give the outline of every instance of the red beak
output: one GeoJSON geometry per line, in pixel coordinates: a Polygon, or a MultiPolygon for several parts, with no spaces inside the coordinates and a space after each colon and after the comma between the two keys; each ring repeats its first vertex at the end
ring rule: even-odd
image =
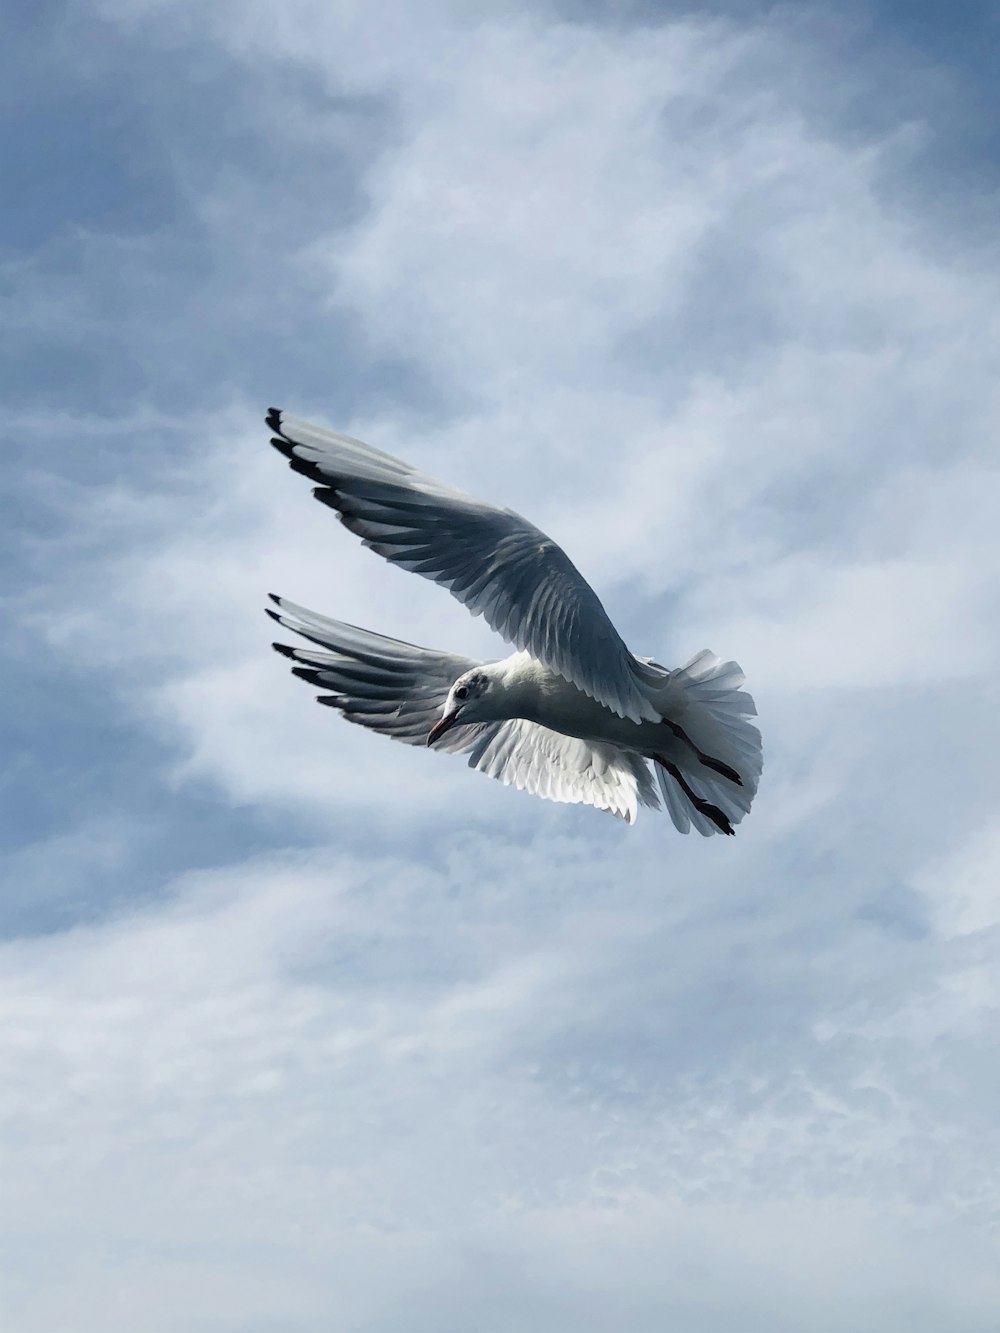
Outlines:
{"type": "Polygon", "coordinates": [[[428,734],[427,741],[427,745],[431,746],[456,724],[458,720],[458,709],[453,711],[443,716],[433,725],[428,734]]]}

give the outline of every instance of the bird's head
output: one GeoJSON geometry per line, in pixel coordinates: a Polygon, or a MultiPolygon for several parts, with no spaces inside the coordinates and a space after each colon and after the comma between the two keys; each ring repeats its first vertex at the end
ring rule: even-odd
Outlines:
{"type": "Polygon", "coordinates": [[[464,725],[496,719],[498,714],[495,708],[496,681],[481,667],[477,667],[459,676],[450,689],[440,718],[432,727],[428,735],[427,745],[432,745],[455,725],[464,725]]]}

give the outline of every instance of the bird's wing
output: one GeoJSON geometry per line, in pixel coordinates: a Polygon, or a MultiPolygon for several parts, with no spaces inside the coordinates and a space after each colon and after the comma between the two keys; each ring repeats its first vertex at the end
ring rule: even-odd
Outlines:
{"type": "MultiPolygon", "coordinates": [[[[428,731],[440,715],[452,683],[477,663],[467,658],[414,646],[317,615],[283,599],[274,598],[278,609],[269,613],[280,623],[320,646],[324,652],[276,644],[275,648],[298,663],[294,674],[326,692],[318,701],[336,707],[348,720],[412,745],[426,745],[428,731]]],[[[652,778],[644,759],[610,745],[593,744],[562,735],[522,719],[454,726],[434,747],[452,753],[468,753],[470,766],[505,783],[553,801],[589,804],[631,822],[639,804],[656,807],[659,803],[652,778]]]]}
{"type": "Polygon", "coordinates": [[[446,586],[474,615],[482,614],[489,625],[509,641],[619,715],[636,721],[660,718],[649,696],[649,685],[662,682],[662,671],[634,657],[615,629],[596,594],[557,543],[516,513],[486,504],[352,438],[325,430],[273,409],[266,419],[274,434],[272,442],[295,469],[319,483],[314,495],[338,512],[344,525],[387,560],[446,586]]]}
{"type": "MultiPolygon", "coordinates": [[[[480,662],[457,655],[425,649],[327,618],[281,598],[271,596],[278,609],[267,611],[276,621],[326,650],[319,652],[275,643],[274,647],[300,665],[293,670],[301,678],[330,692],[319,700],[336,707],[349,720],[412,745],[426,745],[429,730],[440,717],[450,689],[457,678],[480,662]]],[[[437,749],[461,751],[459,732],[476,729],[455,727],[438,742],[437,749]]]]}
{"type": "Polygon", "coordinates": [[[507,784],[554,802],[587,804],[608,812],[630,823],[634,821],[639,804],[658,809],[659,803],[650,770],[642,756],[612,745],[590,742],[556,732],[522,718],[487,725],[470,747],[469,765],[507,784]]]}

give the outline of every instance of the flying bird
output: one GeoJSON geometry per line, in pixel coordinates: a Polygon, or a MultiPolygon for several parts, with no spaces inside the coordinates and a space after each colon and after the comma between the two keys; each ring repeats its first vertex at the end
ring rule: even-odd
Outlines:
{"type": "Polygon", "coordinates": [[[757,712],[739,666],[704,650],[673,671],[629,651],[591,587],[556,542],[515,512],[485,503],[359,441],[273,409],[266,416],[274,445],[296,470],[318,483],[313,494],[338,514],[344,526],[390,562],[441,584],[518,650],[500,661],[484,662],[399,641],[331,619],[273,595],[269,615],[322,650],[274,644],[274,649],[295,661],[294,675],[325,691],[318,700],[337,709],[348,720],[406,743],[469,756],[469,767],[549,800],[588,804],[632,823],[640,805],[659,809],[658,794],[678,831],[730,835],[751,806],[762,768],[761,735],[748,718],[757,712]]]}

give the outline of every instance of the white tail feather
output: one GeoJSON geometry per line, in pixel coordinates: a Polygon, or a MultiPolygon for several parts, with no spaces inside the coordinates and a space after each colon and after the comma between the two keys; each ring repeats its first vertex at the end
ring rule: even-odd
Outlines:
{"type": "MultiPolygon", "coordinates": [[[[657,693],[657,703],[665,718],[681,727],[695,748],[735,770],[743,780],[741,785],[705,766],[690,749],[674,761],[696,796],[717,807],[733,826],[740,822],[749,809],[756,793],[762,769],[761,737],[757,728],[748,719],[757,713],[752,697],[741,689],[745,678],[736,662],[723,662],[706,649],[672,672],[657,693]]],[[[660,764],[654,765],[666,809],[679,832],[687,833],[692,826],[705,836],[722,831],[713,820],[694,805],[682,787],[660,764]]]]}

